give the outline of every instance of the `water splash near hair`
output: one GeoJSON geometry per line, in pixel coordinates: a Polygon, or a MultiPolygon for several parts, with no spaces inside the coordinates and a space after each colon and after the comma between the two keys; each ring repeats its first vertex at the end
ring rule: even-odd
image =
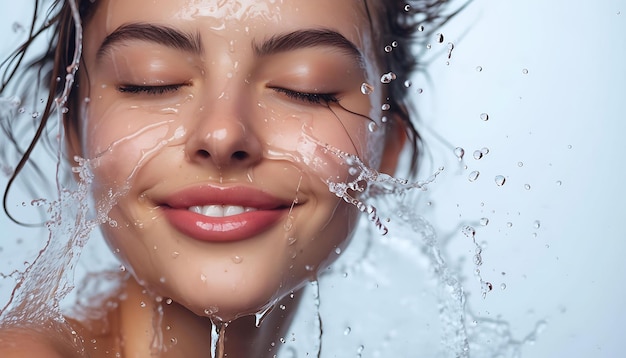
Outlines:
{"type": "Polygon", "coordinates": [[[88,166],[79,167],[79,175],[81,179],[75,192],[62,187],[59,178],[63,161],[62,155],[63,131],[62,118],[65,111],[63,110],[71,89],[81,56],[82,46],[82,28],[77,6],[74,0],[69,1],[75,21],[76,37],[76,45],[73,61],[69,67],[63,94],[55,100],[58,133],[57,138],[57,200],[49,204],[48,209],[51,219],[45,224],[49,232],[47,241],[34,262],[28,266],[24,272],[18,274],[17,283],[8,302],[0,311],[0,322],[4,325],[20,325],[45,321],[51,319],[61,322],[65,321],[59,311],[59,301],[67,295],[73,287],[71,278],[80,250],[84,245],[89,234],[95,226],[93,221],[88,218],[89,207],[85,198],[93,177],[88,166]],[[69,226],[67,218],[74,218],[69,226]],[[70,238],[64,242],[63,237],[70,238]]]}

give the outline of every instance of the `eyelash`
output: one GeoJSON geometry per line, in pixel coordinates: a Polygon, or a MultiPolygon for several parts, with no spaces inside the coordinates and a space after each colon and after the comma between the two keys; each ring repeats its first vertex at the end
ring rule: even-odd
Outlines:
{"type": "MultiPolygon", "coordinates": [[[[340,101],[336,95],[327,93],[310,93],[295,91],[283,88],[276,87],[272,87],[272,89],[287,96],[292,99],[312,104],[321,104],[336,103],[340,101]]],[[[153,86],[139,85],[123,85],[118,87],[118,91],[122,93],[135,94],[160,95],[175,92],[181,88],[184,84],[174,84],[170,85],[153,86]]]]}
{"type": "Polygon", "coordinates": [[[327,93],[312,93],[300,92],[278,87],[270,87],[275,91],[283,94],[292,99],[312,104],[322,104],[335,103],[339,102],[339,98],[336,95],[327,93]]]}
{"type": "Polygon", "coordinates": [[[137,94],[160,95],[175,92],[185,85],[182,84],[174,84],[170,85],[151,86],[143,85],[123,85],[118,87],[118,91],[122,93],[137,94]]]}

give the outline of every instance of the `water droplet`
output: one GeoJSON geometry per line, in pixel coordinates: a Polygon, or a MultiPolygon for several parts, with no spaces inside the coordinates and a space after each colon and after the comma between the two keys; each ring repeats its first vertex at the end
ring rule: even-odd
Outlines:
{"type": "Polygon", "coordinates": [[[424,92],[423,88],[419,88],[415,91],[419,94],[422,94],[424,92]]]}
{"type": "Polygon", "coordinates": [[[293,217],[290,215],[289,215],[286,220],[283,226],[284,230],[286,231],[290,231],[293,227],[293,217]]]}
{"type": "Polygon", "coordinates": [[[382,105],[381,108],[384,111],[388,111],[391,107],[388,103],[386,103],[382,105]]]}
{"type": "Polygon", "coordinates": [[[346,335],[346,336],[350,334],[351,332],[351,327],[346,327],[346,329],[344,331],[344,335],[346,335]]]}
{"type": "Polygon", "coordinates": [[[444,35],[442,33],[438,33],[434,36],[436,37],[436,41],[439,43],[443,43],[444,41],[444,35]]]}
{"type": "Polygon", "coordinates": [[[173,337],[170,339],[170,343],[173,345],[176,345],[177,343],[177,338],[173,337]]]}
{"type": "Polygon", "coordinates": [[[533,226],[535,229],[539,229],[541,225],[541,224],[539,220],[535,220],[537,221],[534,221],[533,226]]]}
{"type": "Polygon", "coordinates": [[[483,287],[483,288],[486,292],[490,292],[493,288],[493,285],[489,282],[484,282],[483,287]]]}
{"type": "Polygon", "coordinates": [[[396,73],[390,72],[387,73],[382,75],[380,79],[381,82],[385,84],[387,84],[391,82],[397,78],[395,74],[396,73]]]}
{"type": "Polygon", "coordinates": [[[485,147],[484,146],[481,150],[481,152],[483,155],[484,156],[488,154],[489,154],[490,151],[489,148],[485,147]]]}
{"type": "Polygon", "coordinates": [[[397,48],[399,44],[398,43],[397,41],[393,41],[391,44],[391,45],[393,48],[397,48]]]}
{"type": "Polygon", "coordinates": [[[483,226],[487,226],[489,223],[489,219],[485,217],[484,217],[480,219],[480,225],[483,226]]]}
{"type": "Polygon", "coordinates": [[[466,226],[462,229],[462,233],[466,236],[471,238],[475,237],[476,232],[474,228],[470,226],[466,226]]]}
{"type": "Polygon", "coordinates": [[[384,47],[384,51],[387,53],[389,53],[393,50],[392,46],[388,45],[384,47]]]}
{"type": "Polygon", "coordinates": [[[372,133],[377,132],[379,127],[378,126],[375,122],[370,122],[368,125],[368,130],[372,133]]]}
{"type": "Polygon", "coordinates": [[[452,55],[452,53],[454,49],[454,44],[452,42],[448,42],[447,46],[448,48],[448,53],[447,58],[450,59],[452,55]]]}
{"type": "Polygon", "coordinates": [[[170,298],[167,298],[165,301],[165,302],[167,305],[171,305],[173,302],[174,301],[170,298]]]}
{"type": "Polygon", "coordinates": [[[509,229],[510,228],[513,226],[513,223],[511,222],[507,222],[506,225],[509,229]]]}
{"type": "Polygon", "coordinates": [[[404,7],[404,11],[407,12],[409,12],[411,10],[411,6],[408,4],[407,3],[404,7]]]}
{"type": "Polygon", "coordinates": [[[314,266],[312,265],[305,265],[305,270],[309,271],[310,272],[314,270],[314,266]]]}
{"type": "Polygon", "coordinates": [[[419,25],[417,29],[418,32],[423,32],[425,29],[423,25],[419,25]]]}
{"type": "Polygon", "coordinates": [[[460,162],[463,159],[465,152],[463,148],[461,147],[456,147],[454,150],[454,154],[459,160],[460,162]]]}
{"type": "Polygon", "coordinates": [[[505,290],[507,286],[505,285],[507,284],[503,283],[500,285],[500,289],[503,290],[505,290]]]}
{"type": "Polygon", "coordinates": [[[204,314],[207,316],[210,316],[215,314],[220,311],[219,310],[216,306],[210,306],[204,310],[204,314]]]}
{"type": "Polygon", "coordinates": [[[207,279],[206,275],[202,274],[200,275],[200,279],[203,283],[207,281],[207,279]]]}
{"type": "Polygon", "coordinates": [[[481,66],[477,66],[476,69],[477,72],[482,72],[483,68],[481,66]]]}
{"type": "Polygon", "coordinates": [[[406,88],[410,88],[412,85],[412,81],[408,80],[407,79],[404,83],[404,87],[406,88]]]}
{"type": "Polygon", "coordinates": [[[240,256],[236,255],[232,257],[232,261],[236,264],[239,264],[243,262],[243,258],[240,256]]]}
{"type": "Polygon", "coordinates": [[[561,186],[562,185],[562,181],[561,180],[557,180],[556,183],[557,186],[561,186]]]}
{"type": "Polygon", "coordinates": [[[518,161],[518,167],[523,167],[524,165],[524,163],[520,161],[519,163],[518,161]]]}
{"type": "Polygon", "coordinates": [[[14,22],[12,25],[12,31],[15,33],[21,32],[20,33],[25,31],[23,25],[18,22],[14,22]]]}
{"type": "Polygon", "coordinates": [[[528,69],[524,68],[522,71],[523,74],[528,74],[529,73],[528,69]]]}
{"type": "Polygon", "coordinates": [[[173,253],[172,251],[171,257],[175,259],[179,257],[180,253],[176,251],[174,251],[173,253]]]}
{"type": "Polygon", "coordinates": [[[505,184],[506,180],[506,178],[505,177],[501,175],[497,175],[495,178],[495,182],[497,186],[503,186],[505,184]]]}
{"type": "Polygon", "coordinates": [[[572,149],[574,147],[572,145],[568,145],[567,147],[568,149],[572,149]]]}
{"type": "Polygon", "coordinates": [[[427,50],[428,49],[431,49],[432,47],[432,46],[430,43],[426,45],[427,50]]]}
{"type": "Polygon", "coordinates": [[[480,174],[480,172],[478,171],[473,171],[469,174],[468,179],[471,183],[472,182],[476,181],[478,178],[480,174]]]}
{"type": "Polygon", "coordinates": [[[374,92],[374,88],[373,86],[369,84],[364,82],[361,86],[361,93],[365,95],[368,95],[374,92]]]}
{"type": "Polygon", "coordinates": [[[145,302],[143,301],[140,302],[140,307],[143,308],[145,308],[147,306],[145,302]]]}
{"type": "Polygon", "coordinates": [[[484,121],[488,121],[489,119],[489,115],[486,113],[481,113],[480,115],[480,119],[484,121]]]}
{"type": "Polygon", "coordinates": [[[531,189],[531,185],[529,184],[525,184],[524,187],[526,190],[530,190],[531,189]]]}
{"type": "Polygon", "coordinates": [[[479,150],[475,150],[473,154],[473,156],[475,160],[479,160],[483,157],[483,153],[479,150]]]}
{"type": "Polygon", "coordinates": [[[335,247],[335,253],[338,255],[340,255],[342,251],[341,248],[337,247],[336,249],[335,247]]]}
{"type": "Polygon", "coordinates": [[[349,175],[354,176],[355,176],[359,173],[359,169],[355,167],[350,167],[348,170],[349,175]]]}

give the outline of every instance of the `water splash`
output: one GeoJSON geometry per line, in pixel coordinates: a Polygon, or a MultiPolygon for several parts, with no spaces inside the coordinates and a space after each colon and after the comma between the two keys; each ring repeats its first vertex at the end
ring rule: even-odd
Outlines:
{"type": "MultiPolygon", "coordinates": [[[[389,195],[400,196],[410,190],[416,189],[423,190],[427,190],[427,185],[433,182],[436,178],[445,168],[441,167],[428,178],[424,181],[419,181],[412,183],[404,179],[399,179],[372,169],[367,166],[356,156],[342,151],[327,144],[322,146],[326,152],[333,154],[351,168],[352,180],[338,182],[328,179],[327,184],[330,191],[348,203],[354,205],[358,210],[367,214],[369,219],[376,227],[382,235],[387,235],[388,229],[384,221],[378,214],[377,209],[374,205],[366,204],[367,198],[383,195],[389,195]]],[[[311,138],[311,140],[317,142],[316,140],[311,138]]]]}
{"type": "Polygon", "coordinates": [[[317,352],[316,357],[320,358],[322,353],[322,346],[323,328],[322,319],[320,311],[320,293],[319,282],[317,280],[310,282],[313,289],[313,297],[314,311],[316,315],[316,320],[314,321],[315,331],[317,332],[318,336],[316,340],[316,344],[315,351],[317,352]]]}
{"type": "Polygon", "coordinates": [[[473,260],[475,267],[475,274],[480,283],[481,291],[483,298],[486,298],[487,293],[491,292],[493,289],[492,283],[483,279],[480,269],[483,263],[482,252],[482,248],[476,240],[476,229],[470,226],[466,226],[462,229],[462,233],[467,237],[471,238],[474,246],[474,253],[473,260]]]}

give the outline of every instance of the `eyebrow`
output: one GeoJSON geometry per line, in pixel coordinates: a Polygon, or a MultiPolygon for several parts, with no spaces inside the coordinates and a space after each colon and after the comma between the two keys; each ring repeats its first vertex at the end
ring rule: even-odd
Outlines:
{"type": "MultiPolygon", "coordinates": [[[[199,32],[192,34],[164,25],[141,23],[133,23],[121,26],[106,37],[98,50],[96,58],[100,59],[109,51],[117,45],[132,41],[145,41],[200,55],[204,52],[199,32]]],[[[261,44],[253,43],[253,50],[256,56],[260,57],[300,49],[321,46],[333,47],[356,59],[359,64],[363,64],[363,56],[355,44],[335,30],[324,28],[320,29],[304,29],[276,35],[264,40],[261,44]]]]}
{"type": "Polygon", "coordinates": [[[320,29],[304,29],[282,34],[275,35],[265,40],[260,44],[253,44],[253,49],[256,55],[260,57],[299,49],[321,46],[333,47],[343,51],[346,55],[354,56],[359,63],[363,63],[363,56],[355,44],[338,32],[331,29],[322,28],[320,29]]]}
{"type": "Polygon", "coordinates": [[[156,24],[138,23],[134,23],[121,26],[106,37],[98,50],[96,58],[100,59],[109,51],[117,45],[132,41],[143,41],[150,42],[199,55],[203,53],[203,48],[199,33],[189,33],[170,27],[156,24]]]}

